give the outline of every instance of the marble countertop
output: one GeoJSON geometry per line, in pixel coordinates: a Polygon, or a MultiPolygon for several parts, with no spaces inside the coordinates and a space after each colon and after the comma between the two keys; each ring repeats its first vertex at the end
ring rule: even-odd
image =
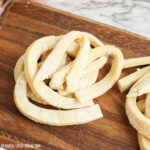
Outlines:
{"type": "Polygon", "coordinates": [[[44,4],[63,10],[82,16],[110,25],[127,30],[150,38],[150,0],[60,0],[52,1],[54,0],[49,0],[44,4]]]}

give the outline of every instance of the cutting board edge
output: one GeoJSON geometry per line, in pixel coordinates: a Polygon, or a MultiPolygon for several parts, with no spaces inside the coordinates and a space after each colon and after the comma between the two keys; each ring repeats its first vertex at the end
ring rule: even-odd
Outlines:
{"type": "MultiPolygon", "coordinates": [[[[67,16],[73,16],[75,18],[81,19],[81,20],[90,22],[95,24],[100,25],[104,27],[106,27],[113,30],[117,30],[118,32],[122,32],[135,37],[138,38],[145,40],[146,40],[150,41],[150,38],[144,36],[139,34],[128,31],[127,30],[112,26],[113,25],[110,25],[94,20],[78,15],[73,13],[62,10],[60,10],[60,9],[45,5],[40,3],[34,2],[29,2],[37,6],[44,7],[42,8],[50,9],[56,12],[58,12],[67,16]]],[[[13,0],[15,1],[11,2],[4,12],[0,21],[0,28],[1,28],[3,21],[7,16],[8,13],[12,6],[17,3],[27,3],[27,1],[25,0],[13,0]]]]}

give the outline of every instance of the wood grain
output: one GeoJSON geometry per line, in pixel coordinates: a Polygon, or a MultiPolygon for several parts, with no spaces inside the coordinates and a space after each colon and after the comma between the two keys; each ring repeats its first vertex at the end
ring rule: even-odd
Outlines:
{"type": "MultiPolygon", "coordinates": [[[[10,6],[4,14],[0,24],[0,98],[0,144],[7,143],[22,143],[35,144],[33,143],[41,144],[41,149],[56,150],[138,150],[139,148],[137,141],[137,132],[130,126],[126,116],[124,106],[126,93],[120,94],[116,85],[104,95],[95,99],[96,103],[99,103],[104,114],[104,118],[87,124],[75,126],[58,127],[39,124],[32,121],[23,116],[16,108],[14,104],[13,97],[14,80],[13,77],[13,69],[17,60],[25,51],[29,44],[38,38],[48,35],[58,35],[63,34],[71,30],[77,30],[86,31],[96,35],[99,39],[108,44],[112,44],[121,48],[125,58],[137,57],[142,56],[146,56],[150,54],[150,40],[140,36],[115,28],[77,16],[53,8],[34,3],[27,4],[25,1],[17,1],[10,6]]],[[[121,76],[125,76],[134,70],[134,69],[128,69],[124,70],[121,76]]]]}

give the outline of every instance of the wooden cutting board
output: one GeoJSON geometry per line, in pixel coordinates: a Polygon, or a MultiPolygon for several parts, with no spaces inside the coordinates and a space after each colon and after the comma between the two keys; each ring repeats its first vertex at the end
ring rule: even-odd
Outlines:
{"type": "MultiPolygon", "coordinates": [[[[145,56],[150,55],[150,39],[145,38],[104,24],[93,21],[65,12],[49,7],[34,3],[30,3],[20,0],[10,5],[4,14],[0,24],[0,144],[9,143],[13,144],[17,143],[34,144],[41,144],[41,149],[56,150],[138,150],[139,148],[137,140],[137,132],[130,126],[126,116],[124,106],[126,93],[121,94],[118,90],[117,85],[116,85],[104,95],[96,99],[96,102],[100,104],[104,115],[104,118],[83,125],[73,126],[58,127],[47,125],[43,125],[32,121],[23,116],[15,107],[13,99],[13,90],[14,86],[13,71],[16,61],[25,51],[29,44],[38,38],[48,35],[58,35],[63,34],[71,30],[78,30],[90,32],[96,36],[105,43],[114,45],[120,48],[126,58],[145,56]]],[[[127,69],[122,72],[122,77],[132,72],[135,69],[127,69]]]]}

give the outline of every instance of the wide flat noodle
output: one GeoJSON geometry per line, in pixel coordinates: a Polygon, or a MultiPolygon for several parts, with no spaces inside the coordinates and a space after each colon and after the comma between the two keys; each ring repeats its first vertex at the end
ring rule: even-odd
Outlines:
{"type": "Polygon", "coordinates": [[[129,59],[125,59],[124,63],[124,67],[122,68],[127,68],[132,67],[144,65],[149,65],[150,63],[150,56],[147,56],[145,57],[133,58],[129,59]]]}
{"type": "Polygon", "coordinates": [[[89,38],[83,37],[83,42],[80,43],[81,47],[78,53],[76,58],[75,59],[71,69],[69,71],[66,77],[67,90],[71,92],[73,92],[77,90],[78,84],[84,68],[86,65],[86,64],[90,50],[90,41],[87,39],[89,38]]]}
{"type": "Polygon", "coordinates": [[[123,66],[124,61],[123,58],[122,52],[117,48],[113,46],[106,45],[102,47],[95,48],[94,51],[95,54],[94,54],[89,57],[99,56],[105,56],[105,55],[109,56],[109,55],[113,57],[115,59],[112,62],[112,66],[108,74],[101,80],[92,85],[91,86],[79,91],[75,92],[75,97],[81,102],[85,102],[90,101],[90,100],[95,98],[103,94],[111,88],[116,82],[120,76],[123,66]]]}
{"type": "Polygon", "coordinates": [[[32,120],[45,124],[60,126],[68,125],[81,124],[89,122],[97,119],[102,117],[103,116],[99,107],[99,105],[94,105],[86,108],[71,110],[63,111],[65,110],[53,110],[42,108],[39,107],[31,103],[28,99],[26,94],[27,90],[26,88],[27,85],[24,73],[22,73],[17,80],[15,87],[14,93],[15,103],[20,112],[32,120]]]}
{"type": "Polygon", "coordinates": [[[143,67],[145,68],[135,71],[137,72],[132,73],[129,75],[123,78],[118,81],[118,87],[121,93],[122,92],[123,92],[127,90],[139,79],[144,75],[149,72],[150,72],[150,66],[146,67],[143,67]]]}

